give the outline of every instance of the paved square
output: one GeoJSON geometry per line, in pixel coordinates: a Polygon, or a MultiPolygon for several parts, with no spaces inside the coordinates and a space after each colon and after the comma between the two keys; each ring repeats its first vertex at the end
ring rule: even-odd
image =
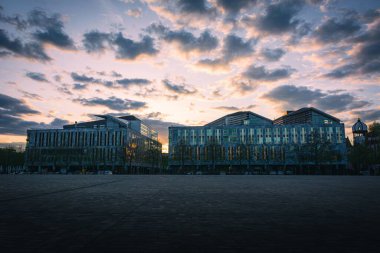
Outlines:
{"type": "Polygon", "coordinates": [[[380,177],[322,176],[170,176],[69,175],[1,175],[0,180],[0,252],[207,252],[379,252],[380,244],[380,177]]]}

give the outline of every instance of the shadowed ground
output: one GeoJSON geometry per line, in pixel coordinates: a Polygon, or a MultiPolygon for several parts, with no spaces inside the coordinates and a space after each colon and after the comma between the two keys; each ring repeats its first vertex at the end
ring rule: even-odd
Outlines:
{"type": "Polygon", "coordinates": [[[5,175],[0,177],[0,252],[209,252],[379,252],[380,242],[380,177],[326,176],[184,176],[54,175],[5,175]]]}

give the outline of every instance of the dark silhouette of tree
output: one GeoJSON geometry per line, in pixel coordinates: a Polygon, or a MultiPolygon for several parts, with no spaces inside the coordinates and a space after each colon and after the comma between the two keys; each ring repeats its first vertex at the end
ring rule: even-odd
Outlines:
{"type": "Polygon", "coordinates": [[[219,144],[217,139],[213,136],[210,136],[212,137],[208,139],[206,145],[205,145],[207,152],[207,160],[211,161],[212,171],[215,172],[216,162],[216,161],[218,158],[218,150],[220,150],[220,144],[219,144]]]}
{"type": "Polygon", "coordinates": [[[326,164],[330,164],[337,160],[338,154],[336,150],[333,147],[332,143],[317,132],[313,131],[309,136],[307,142],[301,145],[297,145],[296,152],[296,156],[298,161],[301,166],[305,164],[309,166],[309,165],[313,165],[317,170],[317,171],[321,172],[322,165],[326,164]]]}
{"type": "Polygon", "coordinates": [[[184,165],[186,157],[186,151],[187,147],[185,139],[182,137],[180,138],[179,138],[174,148],[175,152],[175,160],[179,160],[180,162],[180,166],[179,170],[180,174],[183,170],[184,168],[184,165]]]}
{"type": "Polygon", "coordinates": [[[10,147],[0,148],[0,165],[3,169],[3,172],[6,172],[4,171],[6,167],[16,167],[23,166],[24,164],[24,152],[18,152],[17,153],[16,148],[9,146],[10,147]]]}
{"type": "Polygon", "coordinates": [[[373,168],[375,166],[379,166],[380,162],[380,123],[374,122],[368,126],[368,131],[367,135],[366,142],[362,144],[356,144],[351,148],[349,153],[348,158],[351,164],[354,168],[356,173],[373,168]]]}
{"type": "Polygon", "coordinates": [[[131,138],[127,143],[125,150],[126,159],[128,163],[128,173],[133,173],[132,168],[132,162],[135,161],[138,146],[137,139],[135,138],[131,138]]]}

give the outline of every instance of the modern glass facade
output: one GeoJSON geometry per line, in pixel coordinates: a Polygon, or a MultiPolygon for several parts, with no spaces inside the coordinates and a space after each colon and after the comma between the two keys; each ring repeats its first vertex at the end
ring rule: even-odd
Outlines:
{"type": "Polygon", "coordinates": [[[282,167],[280,166],[321,165],[346,166],[346,156],[344,124],[332,116],[313,108],[303,108],[295,112],[291,112],[280,120],[273,121],[251,112],[239,112],[225,116],[204,126],[188,127],[169,127],[169,166],[175,170],[229,170],[233,167],[242,170],[262,169],[267,166],[282,167]]]}
{"type": "Polygon", "coordinates": [[[103,120],[79,123],[64,126],[63,129],[36,129],[27,131],[26,162],[26,166],[32,171],[58,171],[62,169],[67,170],[117,170],[120,172],[129,172],[133,167],[146,168],[158,168],[159,164],[162,146],[157,140],[157,132],[152,129],[134,116],[116,117],[108,115],[98,115],[103,120]]]}

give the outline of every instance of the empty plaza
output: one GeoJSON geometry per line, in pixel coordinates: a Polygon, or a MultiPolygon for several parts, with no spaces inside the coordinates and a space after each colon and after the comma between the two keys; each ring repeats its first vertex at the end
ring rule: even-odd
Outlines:
{"type": "Polygon", "coordinates": [[[0,177],[0,247],[3,252],[201,252],[320,252],[376,252],[380,244],[378,240],[380,232],[380,183],[378,177],[352,176],[254,176],[156,175],[4,175],[0,177]]]}

